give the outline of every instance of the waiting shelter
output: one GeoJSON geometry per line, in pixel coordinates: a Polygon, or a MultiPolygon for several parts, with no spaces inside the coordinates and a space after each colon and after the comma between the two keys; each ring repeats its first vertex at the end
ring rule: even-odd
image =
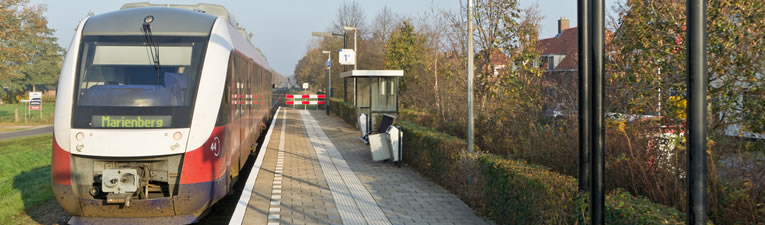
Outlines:
{"type": "MultiPolygon", "coordinates": [[[[398,97],[399,93],[398,88],[400,79],[404,74],[403,70],[353,70],[341,73],[341,78],[345,79],[344,85],[349,83],[353,84],[353,94],[352,98],[345,98],[346,102],[352,100],[358,114],[365,113],[367,115],[366,131],[371,131],[371,128],[374,127],[373,120],[375,114],[390,113],[398,113],[398,97]],[[347,79],[353,79],[350,83],[347,79]]],[[[349,90],[349,87],[345,86],[345,90],[349,90]]]]}

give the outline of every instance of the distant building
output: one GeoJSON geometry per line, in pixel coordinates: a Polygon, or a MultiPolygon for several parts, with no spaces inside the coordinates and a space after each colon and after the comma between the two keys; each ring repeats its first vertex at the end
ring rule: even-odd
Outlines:
{"type": "Polygon", "coordinates": [[[558,23],[558,34],[553,37],[539,40],[538,45],[542,51],[541,55],[542,57],[540,65],[544,67],[545,73],[560,72],[577,72],[578,52],[578,29],[569,27],[569,20],[563,16],[558,23]]]}
{"type": "Polygon", "coordinates": [[[578,29],[569,27],[569,20],[563,17],[558,20],[558,33],[553,37],[539,40],[538,45],[541,52],[541,57],[537,66],[543,67],[543,92],[545,100],[544,110],[546,114],[553,116],[560,116],[568,114],[572,114],[576,112],[577,97],[578,61],[578,29]]]}

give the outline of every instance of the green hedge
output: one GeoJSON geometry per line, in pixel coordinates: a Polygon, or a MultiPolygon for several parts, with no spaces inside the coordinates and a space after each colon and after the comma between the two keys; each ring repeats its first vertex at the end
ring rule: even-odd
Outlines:
{"type": "MultiPolygon", "coordinates": [[[[466,144],[464,140],[406,121],[398,121],[405,135],[404,142],[404,161],[420,173],[459,196],[476,211],[499,224],[585,224],[589,221],[588,204],[588,196],[577,191],[577,180],[573,177],[554,172],[545,167],[529,164],[523,161],[508,159],[495,155],[477,151],[471,154],[465,153],[466,144]]],[[[673,208],[654,203],[644,198],[639,198],[621,190],[616,190],[606,196],[606,221],[610,224],[683,224],[685,215],[673,208]]]]}
{"type": "Polygon", "coordinates": [[[342,119],[347,123],[355,127],[356,121],[356,111],[354,106],[350,103],[345,102],[342,98],[330,98],[330,112],[335,115],[342,119]]]}
{"type": "Polygon", "coordinates": [[[487,155],[480,157],[481,172],[487,177],[487,184],[485,188],[486,199],[492,199],[488,202],[487,215],[494,220],[509,224],[572,224],[575,220],[574,213],[576,204],[577,184],[576,180],[572,177],[553,172],[540,166],[531,165],[521,161],[510,160],[494,155],[487,155]]]}
{"type": "Polygon", "coordinates": [[[423,127],[407,121],[401,121],[397,123],[405,134],[404,149],[411,149],[417,151],[404,151],[403,156],[404,161],[426,176],[438,181],[439,183],[450,182],[457,178],[451,176],[454,175],[461,175],[461,173],[454,174],[450,173],[457,170],[457,165],[453,162],[459,162],[467,156],[459,153],[464,153],[466,148],[466,144],[464,140],[451,136],[445,134],[432,129],[423,127]]]}

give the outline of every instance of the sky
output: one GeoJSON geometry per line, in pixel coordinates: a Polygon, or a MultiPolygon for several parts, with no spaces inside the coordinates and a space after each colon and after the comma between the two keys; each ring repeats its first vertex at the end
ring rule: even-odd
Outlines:
{"type": "MultiPolygon", "coordinates": [[[[293,74],[295,64],[303,56],[314,39],[310,32],[329,30],[335,18],[338,8],[343,4],[343,0],[208,0],[200,2],[224,5],[245,29],[254,34],[253,43],[262,50],[275,70],[286,76],[293,74]]],[[[142,2],[142,0],[130,1],[100,0],[29,0],[33,4],[43,3],[47,5],[46,17],[49,23],[48,27],[55,30],[54,34],[62,48],[68,48],[76,27],[91,11],[96,15],[117,10],[125,3],[142,2]]],[[[416,17],[432,8],[448,10],[458,10],[462,1],[458,0],[358,0],[359,4],[365,12],[368,24],[386,4],[397,15],[407,17],[416,17]]],[[[575,27],[577,23],[576,16],[576,0],[519,0],[522,7],[538,4],[543,17],[541,38],[551,37],[557,34],[557,20],[561,17],[567,17],[570,21],[570,26],[575,27]]],[[[155,4],[195,4],[201,1],[175,0],[166,0],[162,1],[149,1],[155,4]]],[[[606,0],[606,9],[610,9],[615,0],[606,0]]]]}

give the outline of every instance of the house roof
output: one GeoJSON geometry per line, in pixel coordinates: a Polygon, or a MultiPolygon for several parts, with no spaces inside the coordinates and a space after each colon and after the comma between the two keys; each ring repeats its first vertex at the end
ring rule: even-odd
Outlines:
{"type": "Polygon", "coordinates": [[[538,46],[542,51],[542,55],[564,55],[566,56],[558,65],[554,70],[577,70],[578,54],[578,29],[574,27],[562,31],[562,32],[554,37],[539,40],[538,46]]]}
{"type": "MultiPolygon", "coordinates": [[[[502,65],[509,64],[510,62],[510,58],[501,51],[500,50],[495,48],[490,56],[489,62],[493,65],[502,65]]],[[[478,64],[484,65],[485,61],[484,57],[483,57],[487,50],[482,50],[475,54],[482,57],[479,57],[477,62],[475,63],[478,64]]]]}

